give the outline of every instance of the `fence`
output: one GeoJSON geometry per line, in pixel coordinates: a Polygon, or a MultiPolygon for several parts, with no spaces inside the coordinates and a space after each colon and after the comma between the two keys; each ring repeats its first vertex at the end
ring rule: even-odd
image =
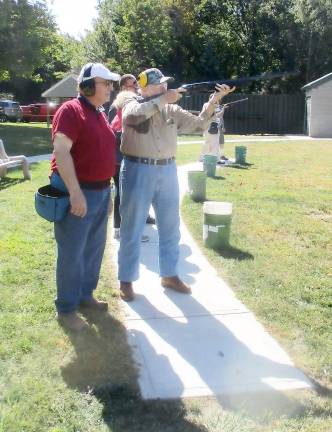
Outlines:
{"type": "MultiPolygon", "coordinates": [[[[304,120],[305,102],[304,95],[300,94],[288,95],[261,95],[233,94],[228,96],[223,100],[225,103],[236,100],[248,97],[247,101],[230,106],[225,112],[225,125],[227,133],[242,134],[262,133],[281,134],[289,134],[304,133],[304,120]]],[[[190,110],[201,110],[202,106],[208,99],[208,95],[204,94],[195,94],[189,97],[183,97],[180,102],[181,107],[190,110]]]]}

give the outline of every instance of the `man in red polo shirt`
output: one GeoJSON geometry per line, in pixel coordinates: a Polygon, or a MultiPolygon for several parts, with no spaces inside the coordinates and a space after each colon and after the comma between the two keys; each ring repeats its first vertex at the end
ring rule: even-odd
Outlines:
{"type": "Polygon", "coordinates": [[[118,81],[120,77],[99,63],[89,63],[83,67],[78,78],[79,97],[63,104],[54,116],[52,135],[54,149],[51,165],[51,184],[58,189],[69,192],[71,209],[67,216],[62,220],[55,223],[55,235],[58,251],[56,275],[57,287],[56,305],[59,323],[72,330],[82,330],[88,326],[87,322],[77,314],[78,309],[82,311],[89,309],[102,312],[108,309],[107,303],[96,300],[92,295],[97,286],[106,241],[107,223],[110,200],[110,180],[115,172],[115,137],[102,108],[103,104],[109,100],[113,81],[118,81]]]}

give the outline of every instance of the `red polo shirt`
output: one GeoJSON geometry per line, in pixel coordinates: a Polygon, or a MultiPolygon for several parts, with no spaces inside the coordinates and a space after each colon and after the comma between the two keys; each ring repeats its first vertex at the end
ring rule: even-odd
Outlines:
{"type": "MultiPolygon", "coordinates": [[[[92,182],[102,181],[110,179],[115,173],[115,137],[113,132],[104,113],[98,111],[86,98],[80,97],[64,103],[55,114],[52,126],[52,141],[57,132],[61,132],[73,141],[73,144],[70,152],[73,160],[77,177],[79,181],[92,182]]],[[[57,171],[57,165],[55,156],[53,152],[51,163],[51,168],[52,172],[57,171]]]]}

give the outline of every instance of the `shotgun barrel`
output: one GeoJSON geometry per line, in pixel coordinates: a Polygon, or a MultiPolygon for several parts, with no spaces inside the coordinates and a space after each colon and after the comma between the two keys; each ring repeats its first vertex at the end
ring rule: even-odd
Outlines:
{"type": "Polygon", "coordinates": [[[183,84],[180,88],[186,89],[186,94],[188,95],[196,93],[213,93],[217,84],[225,84],[231,87],[239,87],[247,85],[253,82],[267,80],[271,80],[277,78],[282,78],[293,75],[297,74],[297,72],[272,72],[270,73],[266,73],[249,77],[242,77],[235,79],[222,79],[210,81],[192,83],[190,84],[183,84]]]}

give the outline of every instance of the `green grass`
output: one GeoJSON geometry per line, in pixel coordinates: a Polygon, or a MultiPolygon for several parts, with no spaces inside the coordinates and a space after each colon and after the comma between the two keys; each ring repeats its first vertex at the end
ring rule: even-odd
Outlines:
{"type": "MultiPolygon", "coordinates": [[[[221,276],[228,280],[238,296],[251,309],[287,350],[293,359],[309,376],[323,387],[331,387],[332,365],[332,334],[331,330],[332,304],[332,203],[331,199],[332,179],[331,173],[332,159],[332,141],[318,142],[313,143],[307,142],[280,142],[247,144],[249,165],[240,169],[228,167],[217,169],[216,178],[207,178],[207,199],[214,201],[228,201],[233,203],[233,213],[230,250],[218,251],[205,249],[202,240],[202,205],[191,201],[189,197],[185,198],[182,209],[185,221],[191,232],[221,276]]],[[[199,146],[190,146],[192,154],[198,154],[199,146]]],[[[226,150],[231,157],[234,147],[228,144],[226,150]]],[[[186,153],[190,153],[190,148],[186,148],[186,153]]]]}
{"type": "Polygon", "coordinates": [[[9,156],[18,155],[32,156],[42,154],[47,154],[52,152],[51,133],[51,129],[47,127],[46,123],[0,123],[0,137],[4,142],[6,151],[9,156]]]}
{"type": "MultiPolygon", "coordinates": [[[[226,169],[220,172],[226,180],[208,180],[208,199],[225,199],[234,201],[234,211],[232,244],[241,251],[254,255],[253,261],[224,257],[207,250],[206,254],[235,288],[237,293],[278,338],[301,367],[322,386],[319,392],[299,392],[276,395],[246,395],[225,399],[202,398],[180,401],[141,401],[137,389],[137,374],[126,341],[122,317],[118,306],[115,274],[107,250],[97,296],[110,302],[110,314],[102,318],[90,315],[91,329],[86,335],[74,335],[65,332],[56,324],[53,300],[55,293],[54,267],[55,261],[55,246],[52,225],[35,215],[33,204],[34,191],[47,181],[49,166],[47,162],[32,165],[33,181],[21,181],[22,171],[11,171],[8,177],[0,181],[0,292],[0,432],[100,432],[104,431],[123,432],[187,432],[328,432],[332,429],[330,393],[326,388],[329,382],[326,289],[326,275],[329,263],[328,248],[329,221],[323,221],[332,211],[326,194],[330,189],[330,149],[327,144],[269,143],[248,146],[248,159],[255,164],[247,170],[226,169]],[[317,163],[312,162],[314,153],[319,155],[317,163]],[[298,276],[292,278],[292,270],[298,270],[298,276]],[[291,249],[286,238],[291,235],[291,249]],[[299,286],[297,278],[306,283],[299,286]],[[314,282],[316,290],[309,289],[314,282]],[[289,266],[298,260],[294,268],[289,266]],[[297,224],[291,228],[292,221],[297,224]]],[[[183,211],[190,227],[199,241],[201,230],[201,206],[186,199],[183,211]]],[[[179,146],[177,158],[179,163],[196,160],[200,145],[179,146]]]]}
{"type": "Polygon", "coordinates": [[[15,122],[17,123],[9,122],[3,122],[5,123],[1,123],[1,125],[6,126],[13,126],[21,128],[33,128],[48,129],[47,122],[15,122]]]}

